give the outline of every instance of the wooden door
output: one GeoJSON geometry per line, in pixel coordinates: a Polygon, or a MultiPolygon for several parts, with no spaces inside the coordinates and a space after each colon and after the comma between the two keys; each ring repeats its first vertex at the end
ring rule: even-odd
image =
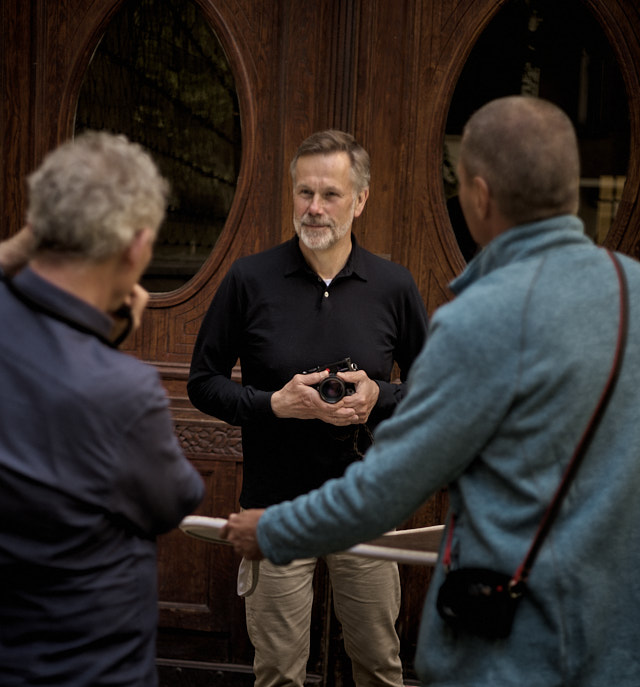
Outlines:
{"type": "MultiPolygon", "coordinates": [[[[449,216],[443,184],[443,147],[456,87],[476,43],[509,3],[502,0],[280,0],[191,0],[197,12],[217,36],[233,73],[241,128],[239,170],[233,198],[220,235],[201,268],[179,289],[154,294],[142,326],[129,351],[156,366],[164,379],[181,444],[206,481],[208,493],[198,513],[223,516],[236,509],[243,469],[239,430],[198,412],[187,402],[186,383],[191,352],[202,317],[225,272],[235,258],[270,247],[292,235],[288,163],[300,141],[317,129],[333,127],[351,130],[370,152],[372,163],[371,195],[367,209],[354,228],[366,248],[409,267],[431,312],[451,298],[446,285],[466,264],[449,216]]],[[[2,236],[10,235],[20,227],[26,203],[24,178],[51,148],[74,133],[77,105],[87,69],[103,35],[124,5],[122,0],[3,0],[0,9],[0,74],[3,178],[0,182],[2,236]]],[[[234,684],[250,684],[251,649],[244,626],[243,605],[235,593],[236,556],[228,549],[192,540],[175,531],[159,542],[160,608],[159,658],[164,684],[198,684],[213,675],[234,684]]],[[[617,213],[602,242],[640,258],[638,191],[639,185],[640,82],[640,12],[634,0],[576,0],[595,21],[613,50],[626,92],[629,111],[629,153],[626,182],[616,203],[617,213]]],[[[348,684],[348,662],[343,653],[338,626],[332,614],[326,576],[321,570],[316,582],[310,681],[333,685],[348,684]]],[[[408,682],[414,677],[412,661],[429,570],[402,566],[403,602],[399,627],[408,682]]],[[[441,491],[405,525],[439,524],[445,518],[446,494],[441,491]]]]}

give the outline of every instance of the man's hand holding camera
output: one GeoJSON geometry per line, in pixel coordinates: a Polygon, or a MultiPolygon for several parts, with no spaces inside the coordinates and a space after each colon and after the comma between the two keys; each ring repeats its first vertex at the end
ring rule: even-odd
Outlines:
{"type": "Polygon", "coordinates": [[[351,364],[349,359],[345,359],[346,364],[342,365],[343,361],[331,365],[324,369],[315,368],[294,376],[284,387],[272,395],[271,404],[274,414],[279,418],[318,419],[337,426],[365,423],[379,396],[379,387],[364,371],[351,364]]]}
{"type": "Polygon", "coordinates": [[[355,414],[353,423],[358,424],[365,423],[368,419],[371,412],[378,400],[380,389],[377,383],[368,377],[368,375],[362,370],[342,372],[337,374],[347,383],[353,383],[355,387],[355,393],[349,395],[345,395],[341,402],[344,403],[344,408],[353,410],[355,414]]]}

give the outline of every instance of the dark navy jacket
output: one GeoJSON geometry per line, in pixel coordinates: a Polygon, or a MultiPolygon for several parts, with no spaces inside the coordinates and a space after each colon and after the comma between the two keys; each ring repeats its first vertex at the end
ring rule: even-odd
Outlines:
{"type": "Polygon", "coordinates": [[[109,317],[66,292],[59,290],[27,268],[13,279],[14,293],[0,281],[0,632],[0,684],[4,686],[33,684],[82,685],[155,686],[155,641],[157,612],[155,536],[172,528],[202,500],[203,481],[184,456],[174,435],[166,397],[155,369],[104,343],[112,324],[109,317]]]}

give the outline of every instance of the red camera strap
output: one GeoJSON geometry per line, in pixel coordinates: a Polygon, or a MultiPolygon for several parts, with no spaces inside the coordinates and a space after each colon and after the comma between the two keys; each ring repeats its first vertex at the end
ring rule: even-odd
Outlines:
{"type": "Polygon", "coordinates": [[[599,422],[609,401],[618,378],[626,344],[628,324],[628,288],[625,275],[619,260],[612,251],[606,250],[615,267],[619,284],[619,321],[617,342],[611,369],[600,398],[566,469],[561,482],[555,493],[552,501],[546,510],[535,537],[525,558],[517,570],[510,583],[510,590],[517,595],[528,578],[532,566],[544,540],[560,509],[561,504],[568,490],[571,481],[575,475],[583,457],[589,446],[599,422]]]}
{"type": "MultiPolygon", "coordinates": [[[[529,550],[510,582],[510,593],[514,596],[521,594],[537,555],[546,536],[559,511],[563,499],[589,445],[614,389],[619,373],[626,344],[628,324],[628,289],[625,275],[619,260],[612,251],[606,250],[616,269],[620,292],[618,337],[611,370],[599,400],[568,465],[551,502],[545,512],[529,550]]],[[[455,521],[452,514],[442,562],[446,569],[451,564],[451,545],[455,521]]]]}

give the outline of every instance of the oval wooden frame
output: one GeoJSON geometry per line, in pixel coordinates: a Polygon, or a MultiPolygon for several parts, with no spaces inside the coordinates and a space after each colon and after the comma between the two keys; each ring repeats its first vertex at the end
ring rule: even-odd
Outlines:
{"type": "MultiPolygon", "coordinates": [[[[637,151],[637,145],[640,135],[640,99],[631,95],[640,92],[640,47],[622,8],[617,0],[611,0],[604,8],[599,0],[580,0],[595,18],[605,34],[615,55],[627,90],[630,118],[630,150],[627,177],[618,211],[604,242],[605,246],[640,258],[640,232],[636,233],[632,228],[639,219],[638,197],[640,192],[640,156],[637,151]]],[[[455,89],[465,64],[479,37],[508,0],[486,0],[482,3],[474,0],[459,19],[460,38],[447,54],[442,56],[447,63],[442,78],[438,80],[438,87],[433,102],[446,104],[434,109],[427,146],[428,150],[438,149],[444,139],[447,117],[455,89]]],[[[442,242],[447,248],[449,256],[448,260],[452,275],[459,273],[466,264],[460,252],[450,220],[443,194],[439,194],[433,205],[434,220],[442,242]]],[[[442,156],[434,157],[439,165],[429,164],[427,170],[427,188],[437,188],[442,182],[442,156]]]]}
{"type": "MultiPolygon", "coordinates": [[[[242,35],[240,31],[233,31],[232,17],[226,18],[211,0],[192,0],[199,8],[220,42],[231,67],[236,85],[241,122],[242,144],[240,167],[237,186],[229,213],[219,237],[210,254],[196,273],[186,284],[170,292],[152,293],[148,304],[149,308],[169,308],[184,302],[197,293],[217,270],[233,242],[238,231],[245,208],[251,184],[255,156],[256,124],[256,106],[252,94],[254,90],[246,55],[251,54],[242,45],[237,37],[242,35]]],[[[73,135],[77,104],[84,77],[93,55],[110,21],[125,0],[115,0],[110,7],[106,7],[99,21],[90,30],[73,64],[60,105],[60,112],[58,138],[63,140],[73,135]]]]}
{"type": "Polygon", "coordinates": [[[622,251],[640,259],[640,236],[631,229],[638,221],[638,199],[640,191],[640,157],[637,152],[640,133],[640,101],[635,94],[640,93],[640,45],[631,30],[631,24],[626,17],[623,9],[618,2],[603,7],[599,0],[582,0],[591,11],[602,28],[614,52],[626,86],[630,120],[630,150],[627,176],[619,208],[604,243],[607,248],[622,251]]]}

